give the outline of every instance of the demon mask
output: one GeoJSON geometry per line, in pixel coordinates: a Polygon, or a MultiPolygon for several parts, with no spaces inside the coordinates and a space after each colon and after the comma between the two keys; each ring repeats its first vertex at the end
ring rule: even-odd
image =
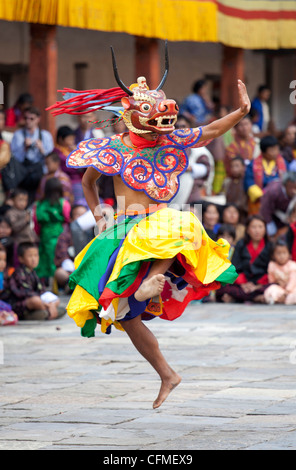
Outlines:
{"type": "Polygon", "coordinates": [[[168,71],[168,61],[167,44],[166,47],[165,57],[166,67],[162,80],[155,90],[149,90],[145,77],[139,77],[136,84],[126,87],[119,77],[113,48],[111,48],[112,53],[113,67],[115,78],[120,88],[126,92],[128,96],[122,98],[121,103],[124,109],[123,118],[128,129],[136,134],[152,133],[163,134],[167,134],[172,132],[177,119],[178,110],[179,110],[177,103],[171,99],[167,99],[164,93],[161,89],[167,77],[168,71]]]}

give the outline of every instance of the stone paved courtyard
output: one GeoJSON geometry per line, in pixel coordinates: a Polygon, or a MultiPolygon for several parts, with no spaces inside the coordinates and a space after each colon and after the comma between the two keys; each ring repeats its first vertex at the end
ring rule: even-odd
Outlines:
{"type": "Polygon", "coordinates": [[[95,338],[88,339],[80,337],[80,331],[69,317],[49,322],[20,322],[17,326],[2,327],[0,331],[1,362],[0,367],[0,449],[27,450],[188,450],[296,450],[296,311],[294,307],[227,304],[196,304],[189,306],[181,318],[171,323],[157,318],[148,325],[158,338],[162,351],[176,371],[182,375],[183,381],[158,410],[152,410],[152,403],[158,393],[159,382],[155,372],[136,351],[125,334],[114,329],[110,336],[103,335],[98,330],[95,338]]]}

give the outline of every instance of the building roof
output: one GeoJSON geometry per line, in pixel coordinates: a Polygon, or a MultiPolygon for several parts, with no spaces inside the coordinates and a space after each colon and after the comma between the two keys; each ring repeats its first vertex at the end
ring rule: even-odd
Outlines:
{"type": "Polygon", "coordinates": [[[265,49],[296,48],[296,0],[209,0],[90,0],[0,0],[0,19],[10,21],[17,21],[55,25],[113,32],[122,32],[134,35],[179,41],[221,42],[226,45],[248,49],[265,49]]]}

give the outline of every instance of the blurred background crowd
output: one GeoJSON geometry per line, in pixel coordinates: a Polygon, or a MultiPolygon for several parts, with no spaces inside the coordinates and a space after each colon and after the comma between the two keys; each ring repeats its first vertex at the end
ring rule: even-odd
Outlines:
{"type": "MultiPolygon", "coordinates": [[[[180,179],[180,190],[170,203],[182,209],[196,211],[212,240],[226,239],[231,246],[229,256],[239,275],[236,284],[221,288],[203,301],[296,304],[296,121],[291,121],[284,131],[275,127],[269,107],[270,89],[263,84],[252,99],[251,112],[225,135],[200,148],[188,150],[189,166],[180,179]]],[[[50,319],[65,314],[59,306],[59,293],[70,293],[67,280],[74,269],[73,259],[94,236],[95,223],[84,198],[81,180],[84,171],[66,167],[67,156],[82,140],[106,136],[127,131],[123,122],[104,128],[95,128],[96,114],[92,112],[79,116],[75,127],[65,125],[58,127],[55,136],[40,125],[40,110],[35,106],[34,95],[22,93],[12,108],[0,110],[0,163],[1,167],[0,246],[0,282],[2,314],[2,323],[26,319],[50,319]]],[[[196,80],[191,91],[179,104],[180,110],[176,129],[202,126],[232,111],[211,98],[206,80],[196,80]]],[[[117,212],[112,177],[102,176],[97,183],[101,203],[117,212]]]]}

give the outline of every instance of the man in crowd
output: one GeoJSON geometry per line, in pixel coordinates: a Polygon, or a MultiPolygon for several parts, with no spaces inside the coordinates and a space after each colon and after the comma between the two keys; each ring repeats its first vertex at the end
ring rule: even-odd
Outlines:
{"type": "Polygon", "coordinates": [[[261,199],[260,215],[263,217],[267,225],[267,232],[270,237],[275,237],[282,234],[288,227],[286,213],[291,202],[296,196],[296,172],[288,172],[283,176],[282,180],[272,181],[266,188],[264,194],[261,199]]]}
{"type": "Polygon", "coordinates": [[[16,131],[13,136],[11,143],[11,152],[16,162],[21,164],[23,171],[23,176],[19,184],[30,192],[33,198],[36,190],[42,177],[45,163],[45,156],[52,152],[54,147],[53,139],[50,133],[46,130],[40,129],[40,113],[38,109],[34,107],[31,107],[24,112],[25,127],[16,131]]]}
{"type": "Polygon", "coordinates": [[[242,157],[246,166],[255,158],[260,154],[260,149],[259,144],[252,134],[252,124],[251,119],[249,115],[246,115],[235,127],[235,133],[233,142],[226,148],[225,155],[225,165],[227,173],[229,176],[230,168],[230,163],[232,159],[238,155],[242,157]]]}
{"type": "Polygon", "coordinates": [[[281,178],[287,170],[285,161],[279,152],[279,144],[276,138],[272,136],[267,136],[261,139],[260,146],[261,154],[247,166],[245,176],[245,186],[250,204],[249,208],[249,212],[254,213],[258,213],[260,206],[260,200],[262,197],[264,188],[273,180],[281,178]]]}

